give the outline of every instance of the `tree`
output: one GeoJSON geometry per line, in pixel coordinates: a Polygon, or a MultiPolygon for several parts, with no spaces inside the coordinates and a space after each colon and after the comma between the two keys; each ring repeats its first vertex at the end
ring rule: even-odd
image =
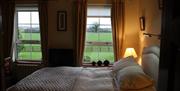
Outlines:
{"type": "Polygon", "coordinates": [[[100,24],[96,22],[93,24],[91,24],[93,25],[89,27],[89,30],[93,32],[98,32],[101,28],[100,29],[100,24]]]}

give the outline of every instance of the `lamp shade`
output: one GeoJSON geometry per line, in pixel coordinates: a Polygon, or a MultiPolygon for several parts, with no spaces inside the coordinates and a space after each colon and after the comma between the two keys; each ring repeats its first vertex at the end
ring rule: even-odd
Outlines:
{"type": "Polygon", "coordinates": [[[124,58],[129,56],[133,56],[135,59],[137,56],[137,55],[134,48],[126,48],[124,55],[124,58]]]}

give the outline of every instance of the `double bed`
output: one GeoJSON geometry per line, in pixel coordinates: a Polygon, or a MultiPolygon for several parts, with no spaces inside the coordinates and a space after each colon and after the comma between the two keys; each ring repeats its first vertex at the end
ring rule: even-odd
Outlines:
{"type": "Polygon", "coordinates": [[[31,74],[7,89],[7,91],[156,91],[155,81],[152,75],[147,75],[142,68],[143,66],[142,67],[135,62],[134,58],[130,56],[131,57],[124,58],[114,63],[115,64],[111,67],[102,67],[98,68],[86,67],[69,67],[65,66],[57,67],[47,67],[40,69],[36,71],[31,74]]]}

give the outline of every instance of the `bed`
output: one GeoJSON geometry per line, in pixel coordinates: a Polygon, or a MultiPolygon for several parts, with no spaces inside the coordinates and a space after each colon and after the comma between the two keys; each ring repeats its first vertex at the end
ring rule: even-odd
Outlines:
{"type": "Polygon", "coordinates": [[[154,84],[154,80],[150,77],[144,73],[142,67],[137,64],[132,56],[126,58],[124,58],[114,63],[112,67],[103,67],[97,68],[85,67],[87,68],[81,67],[64,67],[47,67],[40,69],[36,71],[31,74],[7,89],[7,91],[156,91],[154,84]]]}

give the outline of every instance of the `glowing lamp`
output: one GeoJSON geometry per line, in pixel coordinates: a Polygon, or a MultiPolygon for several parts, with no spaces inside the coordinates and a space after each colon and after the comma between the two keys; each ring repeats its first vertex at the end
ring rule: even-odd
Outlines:
{"type": "Polygon", "coordinates": [[[135,59],[137,56],[137,55],[134,48],[126,48],[124,55],[124,58],[129,56],[133,56],[135,59]]]}

